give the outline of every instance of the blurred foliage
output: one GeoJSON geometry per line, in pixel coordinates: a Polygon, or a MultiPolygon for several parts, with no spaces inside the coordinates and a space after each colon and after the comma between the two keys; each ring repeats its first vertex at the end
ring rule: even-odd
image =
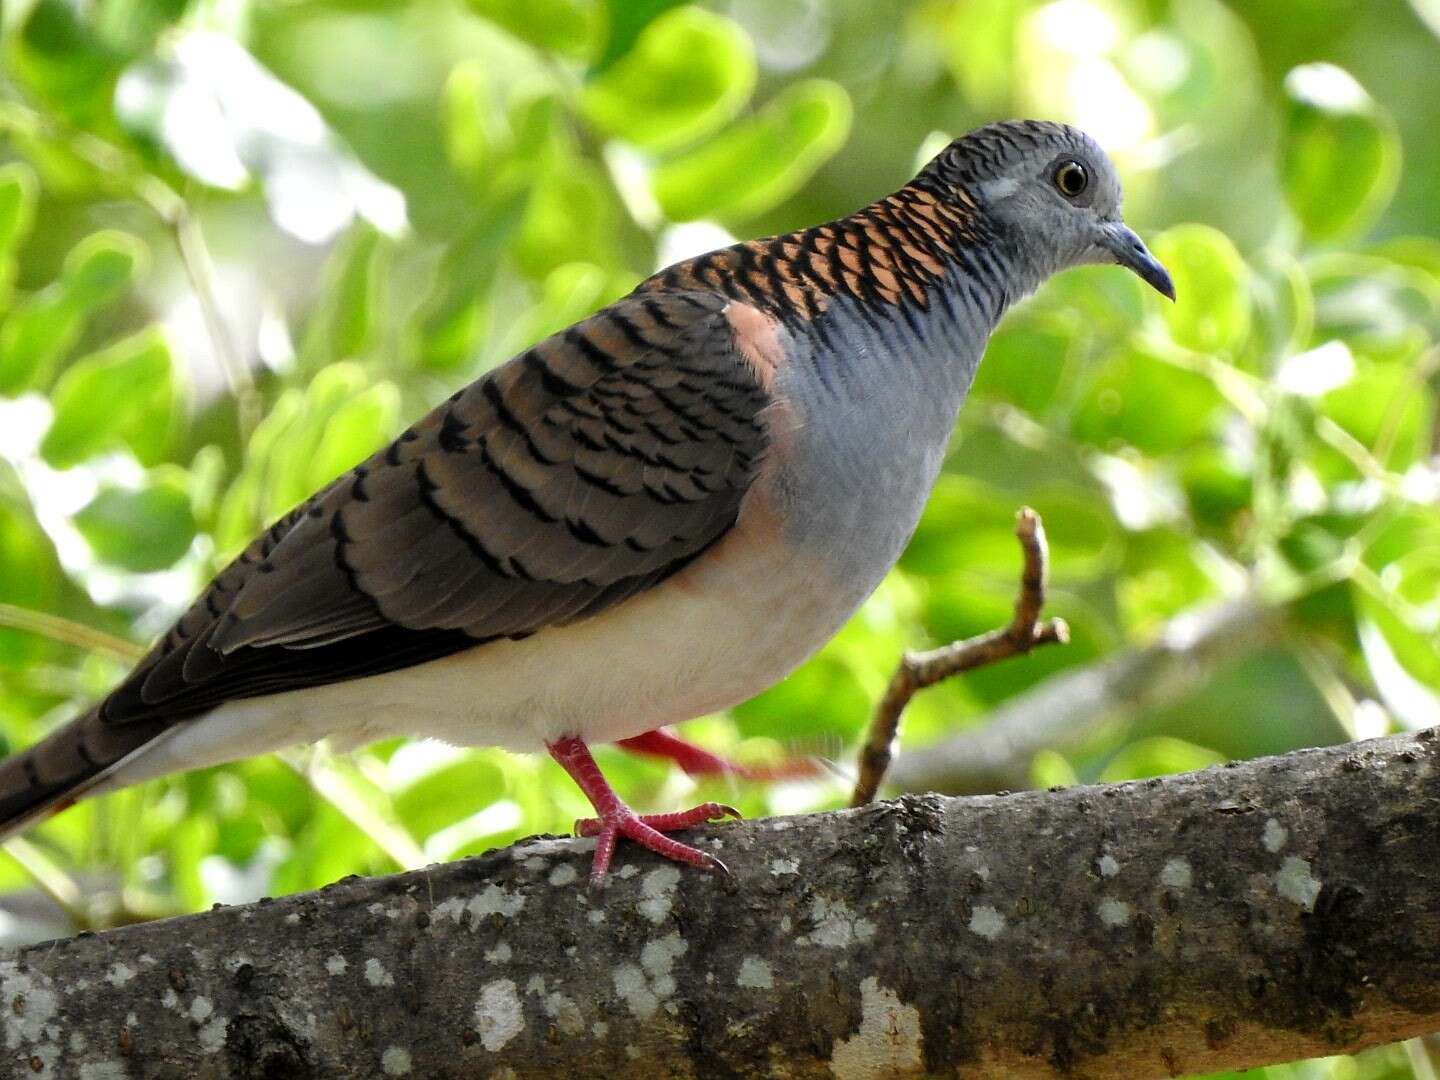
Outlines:
{"type": "MultiPolygon", "coordinates": [[[[7,748],[28,744],[114,682],[130,658],[254,532],[469,378],[629,289],[657,266],[729,241],[844,214],[902,183],[945,139],[987,119],[1031,113],[1077,121],[1113,150],[1131,195],[1128,214],[1175,273],[1180,302],[1164,306],[1128,275],[1103,269],[1065,274],[1011,314],[993,341],[930,508],[900,568],[830,646],[789,680],[725,716],[697,719],[688,735],[744,759],[813,752],[845,761],[900,651],[987,630],[1007,619],[1018,560],[1010,530],[1019,504],[1039,508],[1053,538],[1053,612],[1070,620],[1075,643],[937,687],[911,707],[904,739],[921,747],[1050,676],[1149,642],[1172,617],[1246,591],[1286,609],[1286,640],[1228,665],[1200,690],[1031,765],[1040,784],[1145,776],[1440,720],[1440,522],[1435,403],[1440,386],[1440,241],[1432,233],[1440,179],[1440,49],[1434,4],[1188,0],[727,0],[432,0],[233,0],[16,0],[0,13],[0,727],[7,748]]],[[[36,879],[99,882],[74,918],[95,923],[201,907],[479,851],[536,831],[562,831],[588,807],[558,769],[542,758],[393,741],[343,757],[307,750],[168,779],[71,810],[40,829],[27,864],[36,879]]],[[[638,805],[676,805],[693,785],[663,765],[603,751],[608,774],[638,805]]],[[[839,804],[840,784],[731,790],[706,784],[752,816],[839,804]]],[[[1405,1077],[1407,1057],[1399,1049],[1267,1070],[1272,1077],[1405,1077]]],[[[32,874],[0,859],[0,890],[32,886],[32,874]]]]}

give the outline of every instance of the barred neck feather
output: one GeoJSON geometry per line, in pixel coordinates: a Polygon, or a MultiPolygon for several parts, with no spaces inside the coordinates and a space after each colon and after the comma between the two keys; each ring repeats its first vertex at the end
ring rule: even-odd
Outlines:
{"type": "Polygon", "coordinates": [[[995,230],[965,191],[948,188],[927,170],[906,186],[847,217],[790,233],[741,243],[677,263],[643,282],[640,290],[702,290],[721,293],[771,313],[796,331],[808,324],[824,337],[824,315],[834,300],[853,300],[866,320],[900,319],[912,328],[938,303],[953,317],[961,304],[992,327],[1014,297],[1005,283],[1013,276],[995,230]]]}

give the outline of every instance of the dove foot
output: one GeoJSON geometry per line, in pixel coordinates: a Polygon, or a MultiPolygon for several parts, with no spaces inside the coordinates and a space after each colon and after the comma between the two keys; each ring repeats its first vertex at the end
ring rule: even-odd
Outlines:
{"type": "Polygon", "coordinates": [[[546,745],[552,756],[575,781],[597,811],[598,817],[576,821],[576,835],[596,837],[597,842],[590,878],[591,887],[603,886],[619,838],[623,836],[664,857],[703,869],[726,871],[724,864],[714,856],[666,836],[665,832],[687,828],[724,816],[741,816],[735,808],[711,802],[680,812],[639,816],[623,802],[604,778],[583,740],[576,737],[567,737],[546,745]]]}
{"type": "Polygon", "coordinates": [[[671,759],[690,776],[729,775],[747,781],[762,782],[807,779],[819,776],[825,771],[818,762],[803,758],[786,759],[773,765],[753,766],[735,762],[684,740],[663,729],[657,729],[635,737],[620,740],[615,744],[628,751],[671,759]]]}

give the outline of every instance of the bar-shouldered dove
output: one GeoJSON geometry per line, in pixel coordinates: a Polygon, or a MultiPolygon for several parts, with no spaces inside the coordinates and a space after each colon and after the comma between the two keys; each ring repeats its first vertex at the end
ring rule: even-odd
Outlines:
{"type": "Polygon", "coordinates": [[[619,835],[692,866],[718,867],[717,859],[664,834],[730,811],[713,803],[675,814],[635,815],[604,780],[586,744],[610,741],[682,758],[689,753],[661,727],[736,704],[783,678],[838,630],[895,563],[917,522],[989,336],[1005,310],[1056,271],[1084,263],[1120,263],[1173,300],[1170,276],[1120,218],[1121,188],[1111,164],[1093,139],[1063,124],[1027,121],[989,125],[953,141],[901,189],[844,219],[707,253],[664,269],[603,310],[537,344],[459,391],[377,453],[282,517],[222,572],[120,685],[86,713],[0,765],[0,830],[9,835],[73,800],[155,777],[330,736],[352,744],[403,733],[462,744],[548,750],[587,795],[598,814],[578,830],[598,837],[591,880],[603,881],[619,835]]]}

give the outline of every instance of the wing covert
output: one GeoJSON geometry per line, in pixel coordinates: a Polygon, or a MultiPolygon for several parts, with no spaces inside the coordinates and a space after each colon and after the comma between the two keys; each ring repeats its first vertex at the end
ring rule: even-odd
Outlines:
{"type": "Polygon", "coordinates": [[[588,617],[664,579],[704,550],[731,527],[769,442],[762,413],[771,397],[737,346],[724,297],[710,294],[645,292],[632,295],[534,346],[450,398],[394,441],[277,522],[220,575],[101,709],[108,722],[192,715],[224,700],[309,686],[409,666],[501,637],[513,637],[588,617]]]}

